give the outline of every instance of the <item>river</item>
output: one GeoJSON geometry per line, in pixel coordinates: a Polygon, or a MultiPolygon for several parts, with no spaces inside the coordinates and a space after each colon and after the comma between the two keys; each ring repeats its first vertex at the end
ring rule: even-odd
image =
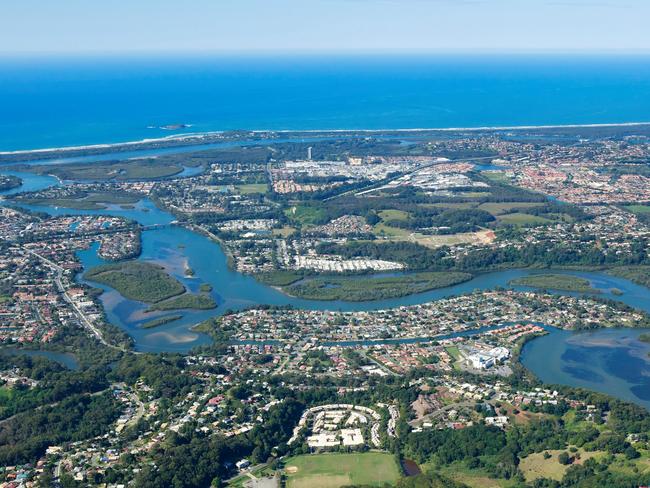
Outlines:
{"type": "MultiPolygon", "coordinates": [[[[228,269],[226,256],[219,245],[208,238],[183,227],[169,224],[174,220],[172,215],[157,208],[145,198],[132,209],[123,209],[115,205],[101,210],[81,211],[51,207],[25,206],[33,210],[45,211],[53,215],[72,214],[111,214],[133,219],[144,225],[161,224],[166,227],[143,231],[141,260],[160,264],[194,293],[203,282],[212,285],[212,296],[219,306],[216,310],[182,310],[182,318],[153,329],[143,329],[141,324],[170,312],[145,313],[146,305],[126,299],[107,286],[88,283],[105,289],[100,298],[110,321],[134,337],[136,350],[146,352],[186,352],[198,345],[210,343],[210,337],[190,329],[194,325],[229,309],[238,310],[260,304],[277,305],[291,305],[298,308],[318,310],[366,311],[418,304],[478,290],[490,290],[498,286],[506,288],[513,279],[532,274],[549,272],[545,270],[515,269],[482,274],[467,282],[453,286],[399,298],[364,302],[325,301],[305,300],[287,296],[276,289],[262,284],[250,277],[228,269]],[[184,274],[188,265],[195,273],[191,278],[184,274]]],[[[558,331],[528,344],[523,355],[524,364],[545,381],[586,387],[645,404],[650,398],[650,384],[639,380],[639,375],[650,375],[642,366],[647,367],[647,358],[639,353],[638,341],[616,342],[616,347],[581,345],[571,332],[558,331]],[[631,366],[612,369],[624,356],[631,366]],[[596,353],[600,365],[594,373],[595,364],[592,360],[596,353]],[[636,358],[630,364],[628,356],[636,358]]],[[[618,300],[636,308],[650,312],[650,290],[626,280],[598,272],[553,271],[586,278],[599,292],[597,296],[618,300]],[[612,293],[614,289],[622,291],[622,295],[612,293]]],[[[11,172],[24,179],[23,187],[6,192],[15,193],[23,189],[32,191],[61,183],[50,177],[11,172]]],[[[104,262],[98,257],[96,244],[87,250],[78,253],[85,269],[104,262]]],[[[613,334],[630,334],[625,328],[601,332],[613,334]]],[[[531,290],[517,285],[517,290],[531,290]]],[[[579,294],[562,292],[574,296],[579,294]]]]}

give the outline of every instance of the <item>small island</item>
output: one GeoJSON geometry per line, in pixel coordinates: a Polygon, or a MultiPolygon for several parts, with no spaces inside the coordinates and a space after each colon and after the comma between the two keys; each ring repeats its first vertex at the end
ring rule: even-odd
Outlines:
{"type": "Polygon", "coordinates": [[[182,315],[167,315],[169,316],[158,317],[160,318],[153,319],[142,324],[141,328],[146,329],[153,328],[170,323],[179,319],[182,318],[182,315]]]}
{"type": "Polygon", "coordinates": [[[5,191],[20,187],[23,182],[21,178],[11,175],[0,175],[0,191],[5,191]]]}
{"type": "Polygon", "coordinates": [[[137,261],[126,261],[118,263],[101,265],[88,270],[83,277],[89,280],[109,286],[117,291],[127,299],[138,301],[152,305],[148,311],[157,310],[171,310],[192,308],[197,309],[208,309],[215,308],[216,304],[211,297],[204,295],[195,295],[187,291],[183,284],[167,273],[163,267],[155,264],[137,261]]]}
{"type": "Polygon", "coordinates": [[[365,276],[343,277],[334,276],[316,277],[304,280],[282,288],[286,293],[300,298],[318,300],[332,300],[363,301],[387,299],[400,297],[455,285],[469,280],[473,278],[472,274],[456,272],[422,272],[397,276],[381,277],[365,276]]]}
{"type": "Polygon", "coordinates": [[[571,275],[557,274],[540,274],[522,277],[509,281],[509,285],[532,287],[532,288],[557,290],[581,293],[600,293],[600,290],[592,287],[589,280],[571,275]]]}

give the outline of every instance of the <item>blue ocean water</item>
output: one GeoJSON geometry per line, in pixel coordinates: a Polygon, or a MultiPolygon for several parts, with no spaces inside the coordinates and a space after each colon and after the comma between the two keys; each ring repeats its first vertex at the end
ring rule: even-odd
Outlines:
{"type": "Polygon", "coordinates": [[[126,141],[171,135],[170,131],[147,127],[183,123],[192,124],[190,131],[241,129],[357,129],[613,123],[650,121],[650,57],[646,56],[430,56],[285,56],[253,56],[131,57],[73,58],[0,58],[0,151],[126,141]]]}

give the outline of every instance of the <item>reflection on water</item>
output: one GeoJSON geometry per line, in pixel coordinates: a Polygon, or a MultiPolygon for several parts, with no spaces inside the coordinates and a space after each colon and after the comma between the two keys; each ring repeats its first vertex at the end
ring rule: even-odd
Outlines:
{"type": "Polygon", "coordinates": [[[525,345],[521,357],[522,363],[543,381],[548,383],[582,387],[605,393],[637,403],[650,409],[650,344],[639,341],[639,336],[649,330],[620,328],[622,329],[603,329],[586,332],[572,332],[552,329],[549,335],[534,340],[525,345]]]}
{"type": "Polygon", "coordinates": [[[22,348],[2,347],[0,350],[0,355],[24,355],[32,357],[42,357],[56,362],[70,369],[75,370],[79,368],[79,364],[76,358],[73,354],[48,351],[23,349],[22,348]]]}

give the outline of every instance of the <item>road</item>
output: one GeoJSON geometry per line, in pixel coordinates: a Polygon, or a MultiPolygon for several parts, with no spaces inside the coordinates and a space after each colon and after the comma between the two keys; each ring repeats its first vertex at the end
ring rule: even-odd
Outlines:
{"type": "Polygon", "coordinates": [[[63,284],[63,274],[65,270],[60,266],[36,252],[23,248],[24,251],[37,258],[56,271],[55,283],[59,291],[63,296],[66,302],[70,304],[84,327],[104,345],[111,348],[126,352],[124,348],[111,344],[105,340],[101,331],[96,327],[92,323],[78,307],[68,294],[67,290],[63,284]]]}

